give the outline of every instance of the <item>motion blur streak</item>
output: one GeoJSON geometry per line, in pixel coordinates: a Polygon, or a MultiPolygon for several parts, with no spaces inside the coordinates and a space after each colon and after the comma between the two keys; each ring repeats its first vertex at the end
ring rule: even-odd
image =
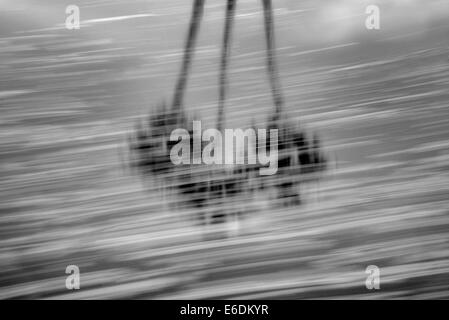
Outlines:
{"type": "MultiPolygon", "coordinates": [[[[235,228],[226,224],[199,226],[191,221],[196,209],[182,204],[171,205],[176,196],[152,179],[142,179],[127,168],[126,138],[136,123],[171,96],[178,72],[191,11],[191,0],[122,1],[76,0],[81,16],[80,30],[64,29],[66,3],[54,0],[0,0],[0,298],[112,299],[117,298],[172,299],[231,298],[348,298],[365,299],[388,298],[449,298],[449,173],[449,19],[449,1],[371,1],[381,8],[381,30],[365,29],[365,7],[372,2],[351,0],[317,1],[277,0],[273,1],[278,62],[288,118],[313,132],[319,132],[330,166],[320,179],[303,186],[301,206],[277,206],[268,198],[245,199],[246,194],[235,203],[216,204],[229,207],[247,205],[248,215],[240,222],[238,234],[216,237],[220,228],[235,228]],[[66,290],[66,266],[77,265],[81,273],[81,290],[66,290]],[[370,265],[381,268],[380,290],[367,290],[365,268],[370,265]]],[[[225,110],[226,128],[243,128],[263,123],[273,109],[265,67],[265,48],[261,0],[238,0],[229,65],[229,92],[225,110]]],[[[207,1],[185,99],[185,109],[212,128],[217,114],[218,77],[225,1],[207,1]]]]}

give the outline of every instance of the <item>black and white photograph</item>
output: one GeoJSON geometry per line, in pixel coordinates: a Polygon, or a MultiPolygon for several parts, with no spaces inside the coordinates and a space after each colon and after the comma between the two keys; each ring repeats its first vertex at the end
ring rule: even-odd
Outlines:
{"type": "Polygon", "coordinates": [[[189,301],[169,311],[187,319],[234,315],[270,316],[273,307],[260,301],[291,300],[449,300],[449,0],[0,0],[0,300],[154,300],[189,301]],[[247,301],[208,306],[206,300],[230,300],[247,301]]]}

